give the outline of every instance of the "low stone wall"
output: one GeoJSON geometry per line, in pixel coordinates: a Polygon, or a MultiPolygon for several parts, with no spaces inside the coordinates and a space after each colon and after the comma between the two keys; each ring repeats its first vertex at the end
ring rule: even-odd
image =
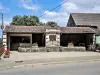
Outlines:
{"type": "Polygon", "coordinates": [[[46,49],[46,47],[39,47],[38,53],[39,52],[47,52],[46,49]]]}
{"type": "Polygon", "coordinates": [[[62,52],[73,51],[79,51],[83,52],[87,50],[86,49],[85,47],[60,47],[60,49],[62,52]]]}
{"type": "Polygon", "coordinates": [[[59,47],[46,47],[46,51],[49,52],[59,52],[59,47]]]}
{"type": "Polygon", "coordinates": [[[18,51],[21,52],[62,52],[75,51],[79,51],[83,52],[87,50],[86,49],[85,47],[19,47],[18,51]]]}
{"type": "Polygon", "coordinates": [[[30,52],[31,48],[26,47],[28,48],[24,47],[19,47],[18,50],[20,52],[30,52]]]}
{"type": "Polygon", "coordinates": [[[30,47],[33,46],[29,43],[19,43],[19,46],[22,47],[30,47]]]}

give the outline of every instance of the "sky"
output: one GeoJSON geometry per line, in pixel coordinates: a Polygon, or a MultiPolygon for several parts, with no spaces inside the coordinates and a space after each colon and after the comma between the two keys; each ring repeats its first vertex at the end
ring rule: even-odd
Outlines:
{"type": "MultiPolygon", "coordinates": [[[[63,26],[63,27],[67,25],[65,24],[67,24],[70,13],[99,13],[100,11],[100,0],[67,0],[69,1],[65,0],[0,0],[0,13],[3,13],[4,15],[4,23],[5,25],[9,25],[9,24],[11,21],[13,17],[13,16],[20,15],[33,15],[38,16],[41,22],[45,22],[46,23],[48,21],[53,21],[57,22],[59,26],[63,26]],[[65,3],[53,11],[49,11],[54,8],[60,4],[63,3],[65,3]],[[43,14],[45,14],[46,12],[47,14],[41,17],[39,17],[43,14]],[[65,2],[66,1],[68,2],[65,2]]],[[[0,26],[1,24],[1,17],[0,19],[0,26]]],[[[0,31],[0,38],[1,36],[1,29],[0,31]]]]}

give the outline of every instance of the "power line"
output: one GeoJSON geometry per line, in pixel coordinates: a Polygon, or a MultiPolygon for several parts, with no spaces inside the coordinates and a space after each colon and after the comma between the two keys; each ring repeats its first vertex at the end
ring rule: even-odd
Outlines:
{"type": "MultiPolygon", "coordinates": [[[[70,0],[66,0],[59,5],[48,11],[52,11],[64,4],[70,0]]],[[[97,0],[95,0],[95,1],[89,12],[92,11],[92,10],[95,6],[97,2],[97,0]]],[[[47,12],[43,14],[38,17],[41,17],[49,13],[50,12],[47,12]]]]}
{"type": "MultiPolygon", "coordinates": [[[[69,1],[70,0],[65,0],[64,2],[50,10],[48,11],[52,11],[59,7],[65,3],[69,1]]],[[[45,13],[40,16],[41,17],[47,14],[48,12],[45,13]]]]}
{"type": "Polygon", "coordinates": [[[92,11],[92,10],[95,6],[97,2],[97,0],[95,0],[95,1],[89,12],[92,11]]]}

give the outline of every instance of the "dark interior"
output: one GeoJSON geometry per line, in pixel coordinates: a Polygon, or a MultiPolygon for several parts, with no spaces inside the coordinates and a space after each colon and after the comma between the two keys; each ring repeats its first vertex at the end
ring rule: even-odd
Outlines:
{"type": "Polygon", "coordinates": [[[11,36],[10,39],[10,46],[11,48],[9,49],[13,50],[17,50],[19,46],[19,43],[30,43],[30,37],[28,36],[11,36]]]}
{"type": "MultiPolygon", "coordinates": [[[[14,50],[18,50],[19,44],[20,43],[30,43],[31,45],[30,41],[30,39],[31,41],[30,36],[10,36],[10,46],[11,48],[9,49],[14,50]]],[[[40,33],[35,33],[33,34],[32,35],[32,44],[37,43],[39,47],[44,47],[45,45],[45,35],[41,33],[39,34],[40,33]]]]}
{"type": "Polygon", "coordinates": [[[61,34],[60,41],[60,45],[63,46],[68,46],[68,43],[72,42],[74,45],[75,46],[83,46],[87,47],[88,45],[93,43],[93,39],[92,34],[87,34],[89,35],[85,34],[61,34]]]}
{"type": "Polygon", "coordinates": [[[45,35],[41,33],[40,34],[38,33],[39,34],[34,33],[33,35],[32,33],[32,43],[37,43],[39,47],[43,47],[42,46],[44,47],[45,45],[45,35]]]}

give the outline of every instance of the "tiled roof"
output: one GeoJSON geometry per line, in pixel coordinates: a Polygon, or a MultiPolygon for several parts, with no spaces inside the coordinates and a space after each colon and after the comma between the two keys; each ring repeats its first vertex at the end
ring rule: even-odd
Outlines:
{"type": "Polygon", "coordinates": [[[4,32],[25,32],[29,33],[36,32],[41,32],[41,33],[45,31],[45,26],[6,26],[4,30],[4,32]]]}
{"type": "MultiPolygon", "coordinates": [[[[4,32],[9,32],[22,33],[44,33],[46,28],[45,26],[6,26],[4,30],[4,32]]],[[[63,33],[95,33],[95,30],[91,29],[93,28],[87,27],[59,27],[59,28],[62,34],[63,33]]],[[[48,28],[48,27],[47,26],[47,28],[48,28]]]]}
{"type": "Polygon", "coordinates": [[[76,25],[85,25],[96,26],[100,26],[100,14],[98,13],[72,13],[71,15],[76,25]]]}
{"type": "Polygon", "coordinates": [[[60,29],[62,33],[95,33],[95,30],[91,29],[93,28],[87,27],[61,27],[60,29]]]}

